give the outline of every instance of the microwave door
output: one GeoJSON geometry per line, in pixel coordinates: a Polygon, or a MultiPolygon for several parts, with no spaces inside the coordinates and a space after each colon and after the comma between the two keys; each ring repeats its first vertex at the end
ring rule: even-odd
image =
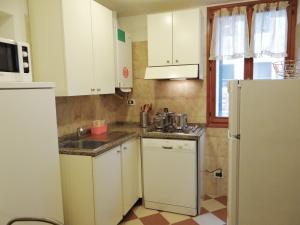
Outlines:
{"type": "Polygon", "coordinates": [[[20,70],[19,66],[18,51],[18,46],[14,44],[4,43],[0,43],[0,73],[3,72],[18,73],[20,70]]]}

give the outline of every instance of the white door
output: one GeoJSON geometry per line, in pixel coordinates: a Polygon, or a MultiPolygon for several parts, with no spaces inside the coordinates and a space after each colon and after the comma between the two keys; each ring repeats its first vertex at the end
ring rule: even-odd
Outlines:
{"type": "Polygon", "coordinates": [[[240,126],[239,128],[240,110],[240,89],[239,80],[233,80],[228,83],[229,101],[229,132],[229,136],[233,135],[234,136],[240,133],[239,132],[240,126]]]}
{"type": "Polygon", "coordinates": [[[172,65],[172,54],[173,56],[172,49],[172,12],[168,12],[166,13],[153,14],[147,16],[148,46],[148,66],[155,66],[172,65]]]}
{"type": "Polygon", "coordinates": [[[122,195],[121,160],[121,147],[119,146],[106,152],[99,156],[93,159],[94,183],[95,212],[96,225],[115,225],[119,223],[122,219],[122,195]]]}
{"type": "Polygon", "coordinates": [[[238,225],[250,225],[248,224],[263,225],[269,224],[276,225],[283,225],[281,224],[295,225],[299,225],[300,199],[299,191],[300,187],[299,173],[300,165],[300,90],[300,80],[265,80],[261,81],[241,81],[240,128],[241,137],[240,142],[240,157],[239,168],[238,225]]]}
{"type": "Polygon", "coordinates": [[[178,11],[174,11],[173,14],[173,65],[186,64],[200,64],[200,50],[201,52],[200,45],[200,12],[199,7],[195,9],[186,10],[178,11]]]}
{"type": "Polygon", "coordinates": [[[239,140],[235,138],[230,138],[230,136],[228,141],[229,143],[229,170],[228,183],[229,181],[228,188],[228,224],[233,225],[237,225],[237,220],[238,206],[237,202],[238,196],[237,192],[238,188],[238,180],[239,160],[239,140]]]}
{"type": "Polygon", "coordinates": [[[0,224],[5,224],[12,218],[25,216],[30,217],[46,217],[55,219],[63,222],[62,196],[57,134],[55,104],[54,89],[22,89],[12,90],[0,90],[0,102],[1,106],[0,115],[0,122],[1,126],[0,133],[0,178],[1,182],[0,189],[0,224]]]}
{"type": "Polygon", "coordinates": [[[95,81],[93,86],[96,90],[96,94],[108,94],[115,93],[115,74],[114,49],[113,40],[114,42],[113,30],[112,11],[106,8],[95,1],[91,1],[92,13],[92,28],[93,50],[93,57],[94,77],[95,81]]]}
{"type": "Polygon", "coordinates": [[[67,79],[69,95],[87,95],[91,94],[91,89],[94,82],[93,77],[93,56],[92,43],[91,20],[91,1],[87,0],[62,0],[63,21],[64,33],[65,56],[67,79]]]}
{"type": "Polygon", "coordinates": [[[237,202],[238,198],[238,194],[237,192],[238,188],[238,184],[239,178],[238,179],[239,169],[239,147],[240,143],[238,139],[238,135],[240,132],[240,121],[239,123],[240,115],[240,89],[238,80],[234,80],[229,82],[228,90],[229,94],[229,127],[228,131],[229,153],[229,173],[228,177],[229,181],[228,190],[228,224],[233,225],[237,225],[238,206],[237,202]]]}
{"type": "Polygon", "coordinates": [[[121,145],[122,151],[122,166],[123,200],[123,215],[125,215],[129,211],[139,198],[139,187],[138,156],[139,158],[138,149],[138,143],[137,139],[133,139],[121,145]]]}

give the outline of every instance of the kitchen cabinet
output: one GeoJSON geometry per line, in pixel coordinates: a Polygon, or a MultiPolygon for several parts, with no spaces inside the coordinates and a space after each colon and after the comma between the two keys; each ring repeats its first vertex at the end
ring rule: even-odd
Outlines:
{"type": "Polygon", "coordinates": [[[173,12],[173,64],[177,65],[180,64],[199,64],[200,58],[200,13],[199,9],[190,9],[192,10],[177,11],[173,12]]]}
{"type": "Polygon", "coordinates": [[[112,11],[108,9],[94,1],[92,1],[92,26],[93,48],[93,56],[94,64],[93,62],[94,69],[96,89],[97,94],[109,94],[115,92],[115,67],[114,56],[115,58],[114,45],[113,18],[112,11]]]}
{"type": "Polygon", "coordinates": [[[122,187],[123,193],[123,215],[126,215],[128,211],[129,211],[139,198],[139,146],[140,144],[138,139],[133,139],[121,145],[122,151],[122,173],[123,189],[122,187]]]}
{"type": "Polygon", "coordinates": [[[94,202],[94,189],[93,174],[92,157],[87,156],[67,155],[60,154],[60,163],[62,183],[63,208],[64,214],[64,218],[65,224],[78,225],[96,225],[95,221],[94,202]]]}
{"type": "Polygon", "coordinates": [[[94,182],[94,186],[95,214],[95,220],[97,225],[115,225],[119,223],[122,219],[122,188],[121,165],[121,147],[119,146],[98,156],[93,159],[94,182]]]}
{"type": "Polygon", "coordinates": [[[50,81],[56,83],[56,96],[70,96],[114,93],[114,79],[115,75],[114,58],[112,20],[112,15],[110,10],[105,8],[92,0],[28,0],[28,6],[30,23],[34,81],[50,81]]]}
{"type": "Polygon", "coordinates": [[[75,225],[117,225],[122,219],[123,215],[125,215],[139,198],[139,192],[141,185],[139,177],[140,173],[139,160],[140,162],[139,143],[139,139],[131,139],[121,145],[95,157],[76,155],[70,155],[60,154],[63,195],[63,199],[65,223],[75,225]]]}
{"type": "Polygon", "coordinates": [[[200,8],[193,9],[163,13],[148,15],[147,19],[148,31],[148,66],[158,66],[175,65],[198,64],[200,63],[200,53],[201,49],[200,42],[201,42],[200,35],[200,8]]]}
{"type": "Polygon", "coordinates": [[[162,13],[150,15],[147,16],[148,38],[148,66],[155,66],[172,65],[173,61],[173,57],[172,48],[173,48],[172,39],[173,34],[172,33],[172,12],[168,12],[166,13],[162,13]]]}

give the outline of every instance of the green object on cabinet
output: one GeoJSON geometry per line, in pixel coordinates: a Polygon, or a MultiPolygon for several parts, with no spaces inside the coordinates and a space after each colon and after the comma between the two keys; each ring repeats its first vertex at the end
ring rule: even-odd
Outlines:
{"type": "Polygon", "coordinates": [[[125,31],[124,31],[120,29],[118,29],[118,40],[124,42],[125,43],[126,42],[125,38],[126,34],[125,36],[125,31]]]}

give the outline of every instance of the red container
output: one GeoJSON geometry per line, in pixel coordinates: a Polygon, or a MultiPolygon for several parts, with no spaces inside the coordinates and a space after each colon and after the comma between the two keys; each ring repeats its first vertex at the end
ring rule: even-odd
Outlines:
{"type": "Polygon", "coordinates": [[[100,135],[106,133],[108,128],[107,124],[97,127],[92,127],[91,130],[91,134],[94,135],[100,135]]]}

